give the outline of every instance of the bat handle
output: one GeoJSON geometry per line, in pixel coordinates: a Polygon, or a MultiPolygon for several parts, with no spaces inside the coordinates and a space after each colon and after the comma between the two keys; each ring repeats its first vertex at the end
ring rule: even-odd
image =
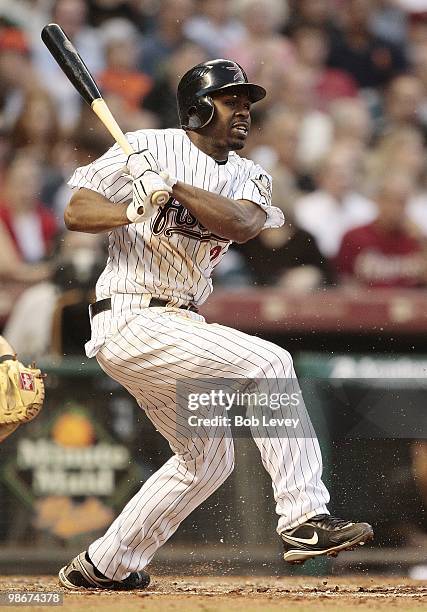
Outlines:
{"type": "MultiPolygon", "coordinates": [[[[91,105],[92,109],[100,119],[127,156],[131,155],[134,151],[115,119],[103,98],[96,98],[91,105]]],[[[170,196],[170,194],[166,191],[157,191],[152,194],[151,199],[151,203],[158,206],[161,206],[167,202],[170,196]]]]}
{"type": "Polygon", "coordinates": [[[168,200],[170,198],[170,194],[166,191],[157,191],[152,194],[151,199],[152,204],[159,206],[161,206],[165,204],[168,200]]]}

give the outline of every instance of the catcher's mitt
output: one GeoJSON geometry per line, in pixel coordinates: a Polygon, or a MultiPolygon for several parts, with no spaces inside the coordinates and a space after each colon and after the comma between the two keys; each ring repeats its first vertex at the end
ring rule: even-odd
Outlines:
{"type": "Polygon", "coordinates": [[[0,442],[2,441],[23,423],[31,420],[36,417],[42,408],[45,394],[43,376],[40,370],[30,366],[26,367],[12,355],[3,355],[0,359],[0,442]]]}

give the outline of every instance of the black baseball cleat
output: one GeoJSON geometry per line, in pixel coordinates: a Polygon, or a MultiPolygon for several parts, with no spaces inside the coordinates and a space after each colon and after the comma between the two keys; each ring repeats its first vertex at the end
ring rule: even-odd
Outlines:
{"type": "Polygon", "coordinates": [[[308,559],[323,555],[336,557],[340,551],[351,550],[357,545],[362,545],[373,538],[373,528],[367,523],[355,523],[325,514],[319,514],[298,526],[280,534],[285,550],[283,556],[284,560],[292,564],[302,564],[308,559]]]}
{"type": "Polygon", "coordinates": [[[61,569],[59,573],[59,580],[62,586],[72,590],[87,589],[127,590],[144,589],[150,584],[150,577],[145,571],[133,572],[122,581],[116,581],[106,577],[97,570],[90,560],[87,552],[83,551],[66,566],[61,569]]]}

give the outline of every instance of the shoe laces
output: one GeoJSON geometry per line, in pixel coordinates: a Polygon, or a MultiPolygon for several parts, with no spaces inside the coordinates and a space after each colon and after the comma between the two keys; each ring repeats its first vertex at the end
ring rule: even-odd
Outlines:
{"type": "Polygon", "coordinates": [[[323,528],[334,530],[338,530],[347,526],[348,526],[351,521],[346,520],[336,517],[334,517],[328,514],[321,514],[317,515],[308,521],[315,523],[323,528]]]}

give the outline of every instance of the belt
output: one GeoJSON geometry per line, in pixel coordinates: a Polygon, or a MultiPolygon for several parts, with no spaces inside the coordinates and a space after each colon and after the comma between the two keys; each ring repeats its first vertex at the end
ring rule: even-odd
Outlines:
{"type": "MultiPolygon", "coordinates": [[[[91,318],[104,311],[111,310],[111,298],[105,298],[94,303],[89,306],[91,318]]],[[[149,302],[148,307],[164,307],[168,306],[169,300],[152,297],[149,302]]],[[[178,308],[194,312],[198,312],[197,308],[193,304],[188,304],[179,306],[178,308]]]]}
{"type": "Polygon", "coordinates": [[[11,360],[16,360],[16,359],[13,355],[7,354],[0,356],[0,363],[3,363],[4,361],[11,360]]]}

